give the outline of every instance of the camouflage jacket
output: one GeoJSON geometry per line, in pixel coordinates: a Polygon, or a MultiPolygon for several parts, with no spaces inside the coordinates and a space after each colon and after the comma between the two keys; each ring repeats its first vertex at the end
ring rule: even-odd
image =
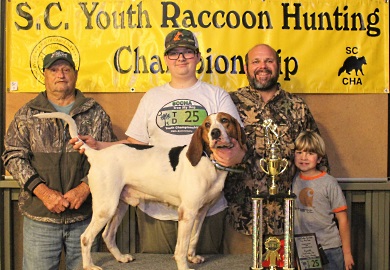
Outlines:
{"type": "MultiPolygon", "coordinates": [[[[21,187],[21,192],[19,198],[19,208],[24,215],[35,220],[60,224],[67,224],[86,219],[91,215],[91,195],[78,210],[69,209],[59,214],[50,212],[44,205],[32,192],[36,186],[43,182],[49,187],[64,194],[71,189],[79,185],[82,181],[87,182],[87,173],[89,169],[89,164],[85,155],[78,154],[69,143],[70,136],[68,130],[68,125],[64,125],[61,119],[39,119],[32,116],[38,113],[55,111],[54,107],[49,103],[45,92],[41,92],[37,97],[30,101],[18,110],[7,131],[5,138],[5,150],[2,156],[5,167],[19,183],[21,187]]],[[[99,104],[91,98],[86,98],[80,91],[76,89],[76,99],[70,114],[75,120],[79,130],[79,134],[89,134],[98,140],[105,141],[115,141],[116,137],[113,132],[110,118],[99,104]]]]}
{"type": "MultiPolygon", "coordinates": [[[[288,168],[279,176],[279,180],[277,181],[279,193],[286,193],[291,190],[292,180],[296,170],[293,162],[294,152],[294,142],[299,133],[305,130],[314,130],[318,132],[317,126],[313,117],[304,101],[299,97],[280,89],[275,94],[272,99],[265,103],[257,92],[252,90],[248,87],[244,87],[230,94],[238,110],[247,135],[249,156],[245,165],[246,168],[244,173],[230,173],[225,183],[225,195],[228,202],[228,221],[237,231],[248,235],[252,234],[252,198],[257,192],[262,193],[268,193],[269,176],[264,173],[260,166],[260,159],[266,157],[266,142],[264,134],[264,128],[262,125],[265,119],[271,119],[278,125],[277,129],[280,136],[280,145],[279,146],[282,158],[288,159],[288,168]]],[[[283,233],[283,203],[272,202],[263,205],[263,226],[265,234],[273,234],[277,235],[283,233]]],[[[329,169],[327,157],[322,160],[321,168],[325,170],[329,169]]]]}

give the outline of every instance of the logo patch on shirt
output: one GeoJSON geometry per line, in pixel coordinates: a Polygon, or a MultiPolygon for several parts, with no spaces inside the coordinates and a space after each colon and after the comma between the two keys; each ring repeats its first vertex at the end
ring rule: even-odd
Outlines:
{"type": "Polygon", "coordinates": [[[158,113],[156,117],[156,123],[159,128],[165,132],[175,135],[184,135],[193,134],[199,125],[200,126],[208,114],[204,106],[195,101],[186,99],[178,99],[168,103],[161,108],[158,113]]]}
{"type": "Polygon", "coordinates": [[[309,207],[313,207],[313,202],[314,190],[310,188],[305,188],[303,189],[302,189],[299,195],[299,201],[300,201],[302,205],[309,207]]]}

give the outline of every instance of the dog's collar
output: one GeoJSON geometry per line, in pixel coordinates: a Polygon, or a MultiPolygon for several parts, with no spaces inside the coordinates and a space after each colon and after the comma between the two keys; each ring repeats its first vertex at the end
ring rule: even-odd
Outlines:
{"type": "Polygon", "coordinates": [[[240,167],[236,168],[226,167],[220,164],[215,160],[210,158],[210,156],[204,151],[203,150],[204,155],[209,158],[214,165],[216,169],[220,170],[225,171],[236,173],[242,173],[244,172],[244,168],[240,167]]]}
{"type": "Polygon", "coordinates": [[[240,167],[237,168],[227,167],[224,166],[219,164],[216,160],[211,160],[215,167],[219,170],[220,170],[236,173],[242,173],[244,172],[244,168],[240,167]]]}

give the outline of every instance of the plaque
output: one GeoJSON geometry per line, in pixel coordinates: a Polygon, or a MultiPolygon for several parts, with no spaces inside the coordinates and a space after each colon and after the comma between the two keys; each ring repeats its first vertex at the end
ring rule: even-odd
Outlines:
{"type": "Polygon", "coordinates": [[[294,236],[295,240],[296,252],[298,259],[298,263],[300,270],[310,269],[308,270],[322,270],[321,258],[315,233],[310,234],[298,234],[294,236]]]}

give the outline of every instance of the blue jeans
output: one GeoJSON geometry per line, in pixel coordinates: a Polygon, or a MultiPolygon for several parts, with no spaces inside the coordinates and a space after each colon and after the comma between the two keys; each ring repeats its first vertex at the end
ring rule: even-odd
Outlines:
{"type": "Polygon", "coordinates": [[[324,265],[323,268],[325,270],[344,270],[345,268],[344,263],[344,259],[342,249],[343,248],[339,247],[337,248],[325,249],[324,251],[326,255],[329,262],[329,263],[324,265]]]}
{"type": "MultiPolygon", "coordinates": [[[[80,237],[90,223],[90,219],[70,224],[57,224],[41,222],[24,217],[23,232],[23,270],[59,270],[62,249],[65,253],[66,270],[73,270],[80,264],[82,256],[81,251],[80,237]]],[[[98,241],[95,241],[92,247],[92,251],[98,251],[98,241]]]]}

